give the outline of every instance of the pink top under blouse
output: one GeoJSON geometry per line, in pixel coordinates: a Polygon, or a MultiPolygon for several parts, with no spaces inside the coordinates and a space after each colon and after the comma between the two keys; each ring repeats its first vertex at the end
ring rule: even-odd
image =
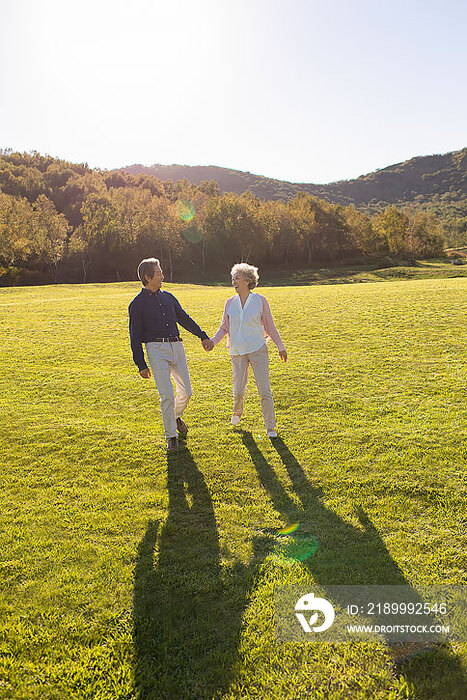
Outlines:
{"type": "Polygon", "coordinates": [[[221,341],[224,336],[228,335],[227,346],[231,355],[242,355],[257,351],[269,336],[276,345],[279,351],[286,349],[274,323],[269,305],[265,297],[257,293],[250,293],[246,300],[244,307],[242,308],[240,297],[236,294],[228,299],[225,304],[222,321],[220,327],[211,339],[215,345],[221,341]]]}

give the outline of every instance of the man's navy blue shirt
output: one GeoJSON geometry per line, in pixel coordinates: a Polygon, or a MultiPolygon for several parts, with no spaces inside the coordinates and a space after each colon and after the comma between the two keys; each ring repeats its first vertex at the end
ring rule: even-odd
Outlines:
{"type": "Polygon", "coordinates": [[[134,361],[140,371],[147,368],[141,343],[151,342],[156,338],[179,337],[177,322],[184,328],[202,340],[209,337],[182,308],[175,296],[169,292],[160,289],[156,292],[152,292],[144,287],[129,305],[129,326],[131,345],[134,361]]]}

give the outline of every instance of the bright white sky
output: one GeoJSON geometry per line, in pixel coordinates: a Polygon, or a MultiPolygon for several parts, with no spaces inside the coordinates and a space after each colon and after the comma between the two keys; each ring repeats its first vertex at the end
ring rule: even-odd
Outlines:
{"type": "Polygon", "coordinates": [[[323,183],[356,176],[415,156],[461,149],[467,142],[466,52],[467,2],[459,0],[172,0],[0,0],[0,147],[37,151],[107,169],[138,163],[218,165],[297,182],[323,183]]]}

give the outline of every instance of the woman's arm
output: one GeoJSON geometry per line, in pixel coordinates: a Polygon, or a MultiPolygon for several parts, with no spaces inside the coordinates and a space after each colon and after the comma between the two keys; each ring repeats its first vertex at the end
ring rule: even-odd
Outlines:
{"type": "Polygon", "coordinates": [[[224,337],[225,335],[229,333],[229,327],[228,308],[230,304],[231,299],[228,299],[225,304],[221,324],[219,328],[211,339],[214,345],[218,344],[224,337]]]}
{"type": "Polygon", "coordinates": [[[265,297],[261,295],[262,301],[262,310],[261,321],[266,333],[273,341],[276,345],[279,351],[285,351],[285,346],[275,325],[269,305],[265,297]]]}

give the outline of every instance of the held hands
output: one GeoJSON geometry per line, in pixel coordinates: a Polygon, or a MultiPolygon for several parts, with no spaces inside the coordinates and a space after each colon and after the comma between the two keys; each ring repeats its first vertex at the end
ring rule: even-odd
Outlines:
{"type": "Polygon", "coordinates": [[[282,361],[286,362],[287,360],[287,352],[284,348],[284,350],[279,351],[279,355],[282,360],[282,361]]]}
{"type": "Polygon", "coordinates": [[[205,351],[209,351],[213,350],[214,346],[214,343],[208,338],[202,341],[202,345],[205,351]]]}
{"type": "Polygon", "coordinates": [[[145,368],[139,372],[141,377],[146,378],[150,378],[151,376],[151,372],[149,368],[145,368]]]}

